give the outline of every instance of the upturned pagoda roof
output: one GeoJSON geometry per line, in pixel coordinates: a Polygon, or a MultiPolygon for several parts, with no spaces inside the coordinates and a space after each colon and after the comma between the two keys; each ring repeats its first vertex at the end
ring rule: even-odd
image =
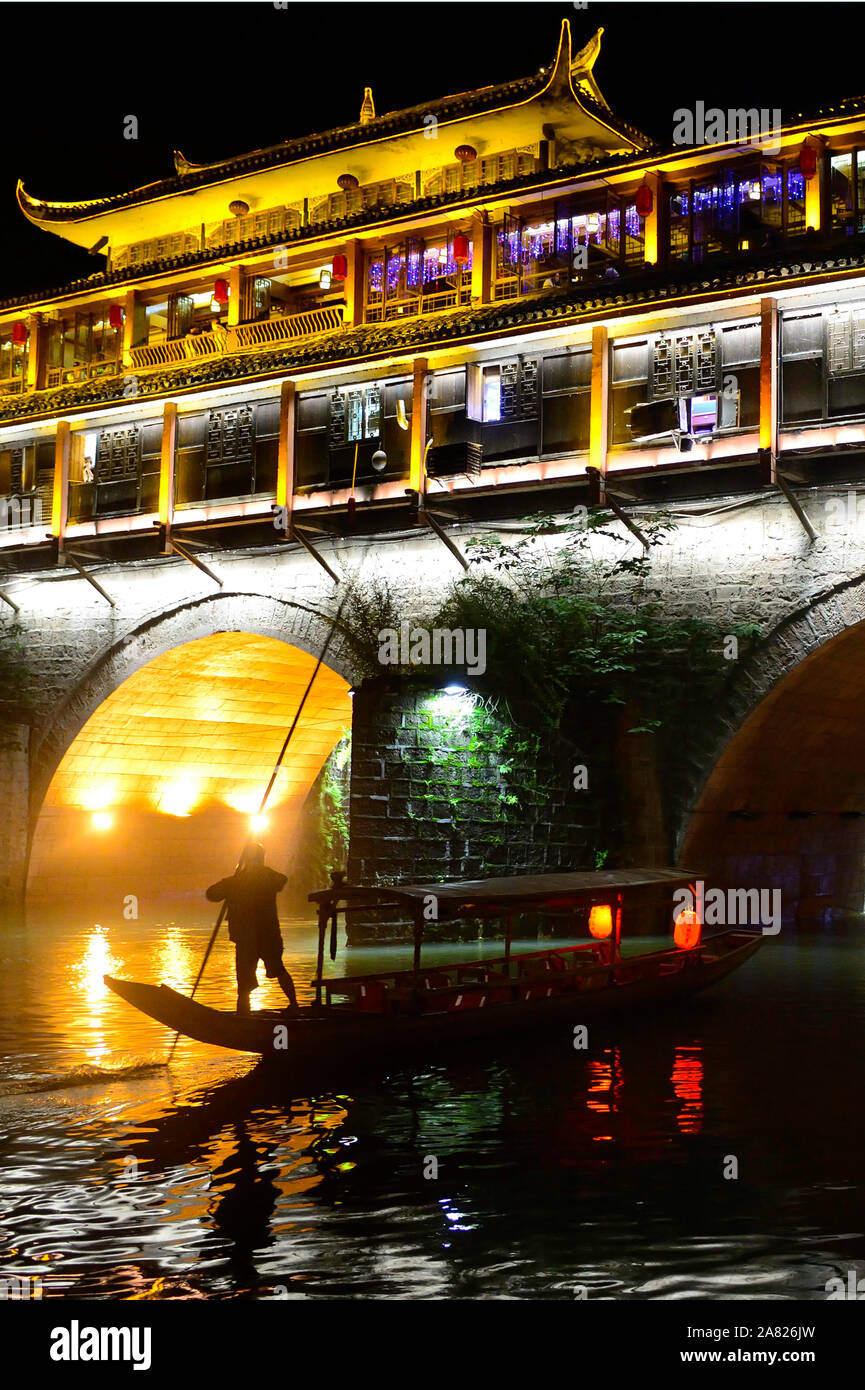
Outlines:
{"type": "Polygon", "coordinates": [[[532,76],[438,99],[315,134],[293,139],[214,163],[197,164],[175,151],[176,175],[139,188],[101,198],[63,202],[35,198],[20,181],[17,188],[18,205],[31,222],[68,237],[62,225],[93,220],[95,231],[105,215],[182,195],[217,184],[312,160],[327,153],[356,151],[411,134],[429,134],[423,118],[433,115],[440,125],[524,105],[539,97],[545,102],[560,100],[581,110],[587,129],[606,138],[609,147],[626,145],[633,149],[649,149],[652,141],[609,109],[590,72],[600,49],[601,28],[574,57],[571,52],[570,24],[564,19],[554,63],[532,76]]]}

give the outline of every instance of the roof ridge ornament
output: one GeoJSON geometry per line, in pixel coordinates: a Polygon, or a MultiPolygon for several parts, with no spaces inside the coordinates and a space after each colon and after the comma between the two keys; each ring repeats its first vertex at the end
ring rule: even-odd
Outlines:
{"type": "Polygon", "coordinates": [[[364,95],[359,118],[359,124],[364,125],[371,123],[375,118],[375,107],[371,87],[366,86],[364,90],[364,95]]]}
{"type": "Polygon", "coordinates": [[[602,25],[581,49],[573,57],[570,64],[570,73],[579,88],[603,107],[609,110],[609,106],[597,85],[592,70],[600,52],[604,27],[602,25]]]}

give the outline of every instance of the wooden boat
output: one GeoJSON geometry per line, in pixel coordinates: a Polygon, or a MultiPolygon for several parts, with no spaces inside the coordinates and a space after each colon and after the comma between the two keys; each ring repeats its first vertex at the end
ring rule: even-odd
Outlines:
{"type": "Polygon", "coordinates": [[[167,987],[105,977],[106,985],[137,1008],[175,1031],[202,1042],[296,1064],[426,1050],[448,1040],[456,1042],[551,1025],[573,1026],[603,1016],[662,1006],[696,993],[729,975],[764,943],[759,930],[728,929],[687,949],[676,948],[621,956],[621,920],[636,904],[694,882],[693,873],[652,869],[512,877],[459,883],[408,885],[371,889],[348,885],[336,874],[331,888],[309,895],[318,906],[318,962],[315,1003],[294,1013],[268,1009],[245,1014],[210,1008],[167,987]],[[332,959],[335,954],[338,913],[382,910],[407,912],[414,924],[414,959],[412,969],[335,977],[324,976],[324,952],[329,928],[332,959]],[[432,899],[438,923],[472,919],[504,921],[505,951],[500,957],[422,968],[423,930],[432,899]],[[608,905],[607,919],[616,922],[609,939],[511,954],[513,919],[526,911],[560,918],[608,905]]]}

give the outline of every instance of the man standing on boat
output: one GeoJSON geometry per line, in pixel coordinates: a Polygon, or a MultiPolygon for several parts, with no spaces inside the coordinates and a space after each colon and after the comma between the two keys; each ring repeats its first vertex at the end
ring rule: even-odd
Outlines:
{"type": "Polygon", "coordinates": [[[257,968],[259,960],[263,961],[267,978],[277,978],[292,1010],[298,1008],[294,984],[283,963],[283,946],[276,906],[276,896],[286,884],[287,876],[265,866],[262,844],[251,843],[245,848],[236,874],[211,885],[206,891],[207,899],[214,902],[226,900],[230,939],[234,942],[236,951],[237,1011],[244,1014],[250,1012],[250,992],[258,987],[257,968]]]}

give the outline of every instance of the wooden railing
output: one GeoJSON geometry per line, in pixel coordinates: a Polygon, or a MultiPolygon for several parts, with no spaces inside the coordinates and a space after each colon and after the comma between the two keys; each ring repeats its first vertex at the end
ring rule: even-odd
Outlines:
{"type": "Polygon", "coordinates": [[[344,307],[336,304],[295,314],[272,318],[263,322],[241,325],[233,330],[236,346],[240,350],[284,342],[331,331],[341,328],[343,323],[344,307]]]}
{"type": "Polygon", "coordinates": [[[85,364],[78,364],[68,367],[49,367],[46,376],[46,384],[49,389],[64,384],[84,381],[98,376],[119,374],[122,370],[119,358],[85,364]]]}
{"type": "Polygon", "coordinates": [[[23,375],[8,378],[0,379],[0,395],[6,395],[23,394],[25,389],[24,384],[25,379],[23,375]]]}
{"type": "Polygon", "coordinates": [[[391,299],[384,303],[380,301],[367,302],[365,313],[365,322],[371,323],[399,319],[404,317],[442,312],[471,305],[471,284],[468,278],[461,286],[438,292],[418,294],[399,299],[391,299]]]}
{"type": "Polygon", "coordinates": [[[231,335],[227,331],[218,338],[211,333],[164,341],[150,345],[132,348],[130,354],[131,365],[136,368],[154,368],[186,360],[194,360],[218,355],[228,347],[231,335]]]}
{"type": "Polygon", "coordinates": [[[216,335],[211,332],[134,348],[130,352],[131,366],[137,369],[156,368],[181,361],[208,358],[231,352],[252,350],[336,330],[342,327],[344,307],[339,304],[270,319],[259,323],[241,325],[216,335]]]}

